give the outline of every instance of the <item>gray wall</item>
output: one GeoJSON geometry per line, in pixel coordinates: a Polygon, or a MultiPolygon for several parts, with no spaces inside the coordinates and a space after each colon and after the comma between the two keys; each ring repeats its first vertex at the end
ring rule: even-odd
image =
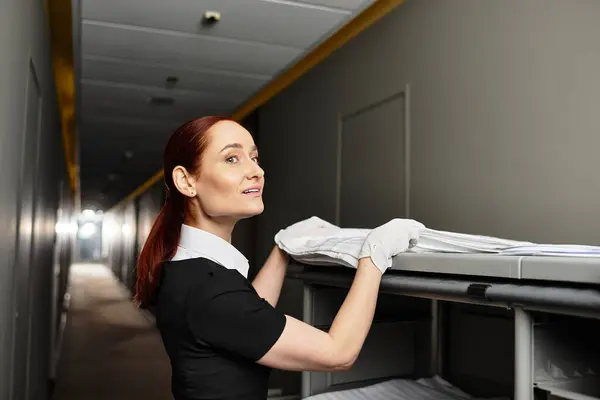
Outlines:
{"type": "MultiPolygon", "coordinates": [[[[408,0],[385,18],[354,39],[259,110],[261,162],[266,171],[265,212],[259,219],[257,259],[265,259],[277,229],[313,214],[334,222],[340,218],[342,225],[375,225],[395,216],[409,215],[433,228],[545,242],[600,244],[597,216],[600,199],[600,180],[596,176],[600,166],[597,150],[600,146],[600,45],[599,2],[594,0],[503,0],[408,0]],[[349,223],[344,208],[363,213],[349,223]]],[[[296,315],[301,311],[300,288],[288,281],[281,302],[283,309],[296,315]]],[[[469,375],[477,370],[478,377],[504,386],[507,377],[476,363],[461,373],[469,375]]],[[[452,325],[451,338],[465,334],[482,347],[487,338],[470,335],[463,324],[452,325]]],[[[492,320],[510,330],[511,322],[499,316],[492,320]]],[[[463,364],[449,360],[458,377],[463,364]]]]}
{"type": "MultiPolygon", "coordinates": [[[[600,243],[595,215],[600,197],[600,179],[595,177],[600,163],[597,151],[600,145],[600,103],[597,94],[600,90],[600,26],[595,18],[600,14],[600,3],[593,0],[551,1],[409,0],[260,109],[261,155],[269,188],[265,192],[266,210],[261,235],[269,239],[280,226],[311,214],[335,221],[338,153],[338,127],[343,117],[395,95],[402,95],[406,85],[410,85],[410,215],[432,228],[505,236],[512,238],[549,242],[600,243]]],[[[354,160],[367,170],[382,158],[403,157],[392,149],[380,154],[365,152],[354,160]]],[[[378,123],[391,134],[404,134],[399,118],[378,123]]],[[[377,180],[392,193],[396,188],[385,181],[405,171],[393,171],[377,180]]],[[[378,131],[365,129],[363,139],[366,144],[378,131]]],[[[383,200],[374,198],[363,207],[377,207],[383,200]]]]}
{"type": "Polygon", "coordinates": [[[56,104],[56,97],[50,61],[49,32],[42,1],[34,0],[7,0],[0,2],[0,164],[1,175],[0,208],[0,328],[0,399],[46,399],[55,345],[59,330],[58,317],[61,311],[73,239],[72,235],[54,235],[57,220],[68,223],[72,214],[72,196],[67,184],[65,163],[56,104]]]}
{"type": "Polygon", "coordinates": [[[103,224],[103,249],[107,254],[107,264],[112,270],[116,278],[118,279],[131,291],[135,282],[135,277],[133,276],[135,269],[135,262],[138,254],[134,254],[138,237],[139,225],[131,224],[136,218],[136,211],[135,206],[136,202],[132,201],[125,204],[117,210],[105,214],[103,224]],[[124,226],[130,227],[130,231],[124,230],[124,226]]]}

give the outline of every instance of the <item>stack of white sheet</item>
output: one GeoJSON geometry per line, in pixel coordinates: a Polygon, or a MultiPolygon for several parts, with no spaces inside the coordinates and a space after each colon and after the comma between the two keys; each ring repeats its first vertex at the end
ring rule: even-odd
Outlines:
{"type": "Polygon", "coordinates": [[[531,245],[534,243],[523,242],[488,236],[467,234],[452,232],[442,231],[425,228],[421,231],[419,240],[417,245],[413,250],[417,252],[440,252],[463,253],[498,253],[509,247],[531,245]]]}
{"type": "MultiPolygon", "coordinates": [[[[586,257],[600,257],[600,247],[592,246],[539,244],[510,240],[494,237],[442,231],[425,228],[421,230],[418,242],[407,252],[414,253],[481,253],[503,255],[532,255],[586,257]]],[[[321,265],[342,265],[355,268],[358,264],[358,254],[366,236],[371,229],[341,228],[330,224],[327,228],[321,229],[294,238],[287,235],[276,235],[275,240],[276,244],[298,261],[306,264],[321,265]]]]}
{"type": "Polygon", "coordinates": [[[600,247],[596,246],[592,246],[568,244],[564,244],[560,245],[556,244],[533,244],[531,245],[526,245],[510,247],[502,250],[499,254],[506,255],[533,255],[556,256],[581,257],[600,257],[600,247]]]}
{"type": "MultiPolygon", "coordinates": [[[[375,399],[382,400],[480,400],[462,391],[441,378],[436,376],[432,378],[415,380],[399,379],[395,379],[360,388],[320,394],[308,397],[307,399],[314,400],[371,400],[375,399]]],[[[508,400],[508,398],[498,397],[489,400],[508,400]]]]}

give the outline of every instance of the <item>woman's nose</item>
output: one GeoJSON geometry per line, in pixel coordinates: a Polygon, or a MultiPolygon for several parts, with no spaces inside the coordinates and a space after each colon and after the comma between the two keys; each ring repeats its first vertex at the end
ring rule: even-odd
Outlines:
{"type": "Polygon", "coordinates": [[[252,163],[252,168],[251,166],[250,170],[247,175],[249,179],[260,178],[264,177],[264,170],[256,163],[252,163]]]}

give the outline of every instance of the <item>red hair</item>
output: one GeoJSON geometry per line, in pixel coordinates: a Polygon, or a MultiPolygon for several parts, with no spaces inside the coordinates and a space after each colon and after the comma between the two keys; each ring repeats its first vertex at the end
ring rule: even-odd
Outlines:
{"type": "Polygon", "coordinates": [[[163,158],[163,172],[164,176],[166,200],[156,219],[141,251],[137,264],[137,276],[135,302],[142,308],[146,308],[153,303],[157,286],[160,276],[162,263],[172,258],[175,254],[178,244],[182,225],[187,209],[185,196],[180,193],[173,183],[172,170],[177,166],[182,166],[192,173],[198,173],[202,154],[208,145],[208,137],[207,132],[219,121],[232,121],[229,117],[208,116],[189,121],[173,132],[166,145],[163,158]]]}

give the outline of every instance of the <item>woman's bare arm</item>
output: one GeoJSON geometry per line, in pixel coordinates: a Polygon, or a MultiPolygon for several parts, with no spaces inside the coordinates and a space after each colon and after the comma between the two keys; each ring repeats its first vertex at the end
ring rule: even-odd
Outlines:
{"type": "Polygon", "coordinates": [[[287,316],[286,325],[280,337],[268,352],[258,362],[278,369],[320,371],[345,370],[351,367],[358,356],[363,345],[373,320],[382,275],[392,264],[392,257],[407,250],[412,242],[417,242],[420,230],[425,226],[415,221],[403,219],[394,219],[376,228],[367,235],[358,255],[359,261],[354,279],[349,291],[328,332],[324,332],[291,317],[287,316]]]}
{"type": "Polygon", "coordinates": [[[277,246],[274,246],[267,260],[253,281],[252,284],[259,296],[265,299],[274,307],[277,305],[279,299],[289,260],[289,256],[277,246]]]}
{"type": "Polygon", "coordinates": [[[348,293],[330,328],[329,332],[325,332],[287,315],[287,323],[282,334],[270,351],[257,362],[261,364],[279,369],[321,371],[345,370],[351,367],[358,356],[371,326],[376,305],[382,273],[368,256],[359,261],[355,277],[348,293]]]}

